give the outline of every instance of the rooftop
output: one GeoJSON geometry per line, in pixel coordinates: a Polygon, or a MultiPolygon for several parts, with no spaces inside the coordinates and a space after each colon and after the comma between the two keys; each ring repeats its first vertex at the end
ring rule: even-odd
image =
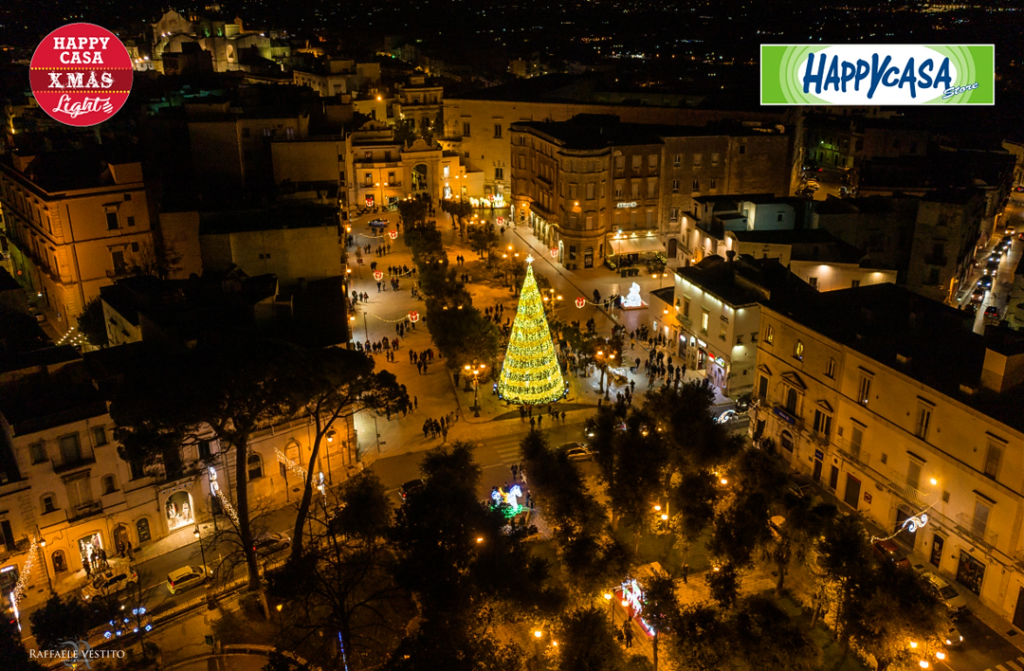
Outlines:
{"type": "Polygon", "coordinates": [[[290,229],[337,226],[337,207],[310,203],[295,203],[258,209],[205,212],[200,213],[200,235],[225,234],[282,229],[290,229]]]}
{"type": "Polygon", "coordinates": [[[818,293],[774,259],[756,259],[746,254],[731,262],[713,254],[692,266],[676,269],[677,275],[734,307],[759,303],[772,295],[785,294],[795,296],[805,296],[818,293]]]}
{"type": "Polygon", "coordinates": [[[70,347],[49,348],[60,352],[41,350],[48,353],[39,359],[57,358],[66,361],[66,365],[51,369],[43,364],[37,370],[18,378],[6,381],[0,387],[0,412],[11,425],[16,435],[22,435],[105,414],[107,409],[81,360],[81,356],[70,347]],[[69,353],[63,350],[71,350],[74,360],[67,361],[69,353]]]}
{"type": "MultiPolygon", "coordinates": [[[[0,167],[8,173],[20,176],[30,181],[38,188],[50,194],[112,186],[118,183],[109,165],[137,163],[130,150],[107,145],[97,147],[43,152],[36,155],[14,157],[10,154],[0,156],[0,167]],[[22,169],[17,168],[20,162],[22,169]]],[[[138,183],[132,181],[129,186],[141,186],[141,178],[138,183]]]]}
{"type": "Polygon", "coordinates": [[[973,315],[921,296],[895,284],[880,284],[816,294],[811,300],[771,300],[769,306],[799,323],[935,390],[957,400],[1014,429],[1024,430],[1024,384],[1000,393],[982,387],[969,394],[963,391],[961,385],[976,387],[980,380],[987,347],[1005,353],[1018,353],[1024,343],[1021,334],[1001,332],[998,339],[973,333],[973,315]]]}

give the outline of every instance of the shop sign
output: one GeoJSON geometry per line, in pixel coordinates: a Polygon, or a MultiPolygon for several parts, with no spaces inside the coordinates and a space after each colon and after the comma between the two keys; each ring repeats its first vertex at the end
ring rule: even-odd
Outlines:
{"type": "Polygon", "coordinates": [[[616,208],[621,209],[625,209],[636,208],[639,204],[636,202],[621,202],[616,204],[616,208]]]}

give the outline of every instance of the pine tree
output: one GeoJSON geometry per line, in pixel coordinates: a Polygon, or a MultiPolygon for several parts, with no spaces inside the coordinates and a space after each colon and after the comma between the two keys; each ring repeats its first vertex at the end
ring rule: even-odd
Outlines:
{"type": "MultiPolygon", "coordinates": [[[[540,405],[550,403],[564,397],[565,386],[555,353],[548,324],[544,314],[543,303],[532,270],[532,266],[528,266],[522,289],[519,303],[499,381],[498,391],[501,398],[511,403],[540,405]]],[[[528,264],[533,258],[527,258],[528,264]]]]}

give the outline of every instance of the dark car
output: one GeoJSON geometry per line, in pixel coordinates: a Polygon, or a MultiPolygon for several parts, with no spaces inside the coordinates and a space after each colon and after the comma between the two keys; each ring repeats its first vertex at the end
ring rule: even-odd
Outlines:
{"type": "Polygon", "coordinates": [[[1000,319],[1001,313],[999,306],[991,305],[985,308],[984,315],[985,320],[993,320],[997,321],[1000,319]]]}
{"type": "Polygon", "coordinates": [[[258,555],[264,556],[268,556],[284,550],[291,546],[291,539],[286,533],[270,533],[259,536],[254,539],[254,549],[258,555]]]}
{"type": "Polygon", "coordinates": [[[1024,192],[1024,186],[1018,186],[1014,188],[1015,193],[1016,192],[1024,192]]]}
{"type": "Polygon", "coordinates": [[[990,261],[986,265],[984,270],[984,274],[990,276],[995,275],[998,271],[1000,264],[998,261],[990,261]]]}
{"type": "Polygon", "coordinates": [[[977,286],[982,287],[989,289],[992,287],[992,276],[987,276],[983,277],[978,281],[977,286]]]}
{"type": "Polygon", "coordinates": [[[964,311],[969,313],[971,315],[976,315],[978,311],[978,305],[972,302],[973,303],[968,303],[963,307],[964,311]]]}
{"type": "Polygon", "coordinates": [[[747,393],[736,399],[735,404],[735,410],[737,414],[744,414],[749,411],[751,400],[751,394],[747,393]]]}
{"type": "Polygon", "coordinates": [[[879,557],[894,563],[897,567],[904,568],[910,568],[911,564],[906,554],[895,542],[890,539],[885,539],[872,543],[872,548],[879,557]]]}
{"type": "Polygon", "coordinates": [[[424,485],[424,481],[421,479],[417,479],[406,482],[400,486],[400,491],[403,501],[407,501],[411,495],[423,489],[424,485]]]}

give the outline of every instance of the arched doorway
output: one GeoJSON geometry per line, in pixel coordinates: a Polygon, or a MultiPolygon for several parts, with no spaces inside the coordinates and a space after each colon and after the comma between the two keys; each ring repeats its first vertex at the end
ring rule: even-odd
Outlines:
{"type": "Polygon", "coordinates": [[[667,255],[669,259],[675,259],[677,256],[677,252],[678,242],[674,237],[668,240],[667,255]]]}
{"type": "Polygon", "coordinates": [[[53,569],[55,576],[58,576],[68,570],[68,567],[65,555],[63,550],[58,550],[53,553],[51,558],[53,569]]]}
{"type": "Polygon", "coordinates": [[[172,531],[192,523],[194,521],[193,512],[193,504],[191,495],[187,492],[183,491],[178,491],[171,495],[168,499],[165,506],[165,514],[167,519],[168,529],[172,531]]]}
{"type": "Polygon", "coordinates": [[[422,191],[426,191],[428,188],[428,170],[426,164],[416,164],[412,170],[412,190],[417,192],[422,191]]]}
{"type": "Polygon", "coordinates": [[[125,524],[119,524],[113,529],[114,545],[114,549],[119,555],[124,556],[127,547],[130,541],[130,538],[128,528],[125,524]]]}

